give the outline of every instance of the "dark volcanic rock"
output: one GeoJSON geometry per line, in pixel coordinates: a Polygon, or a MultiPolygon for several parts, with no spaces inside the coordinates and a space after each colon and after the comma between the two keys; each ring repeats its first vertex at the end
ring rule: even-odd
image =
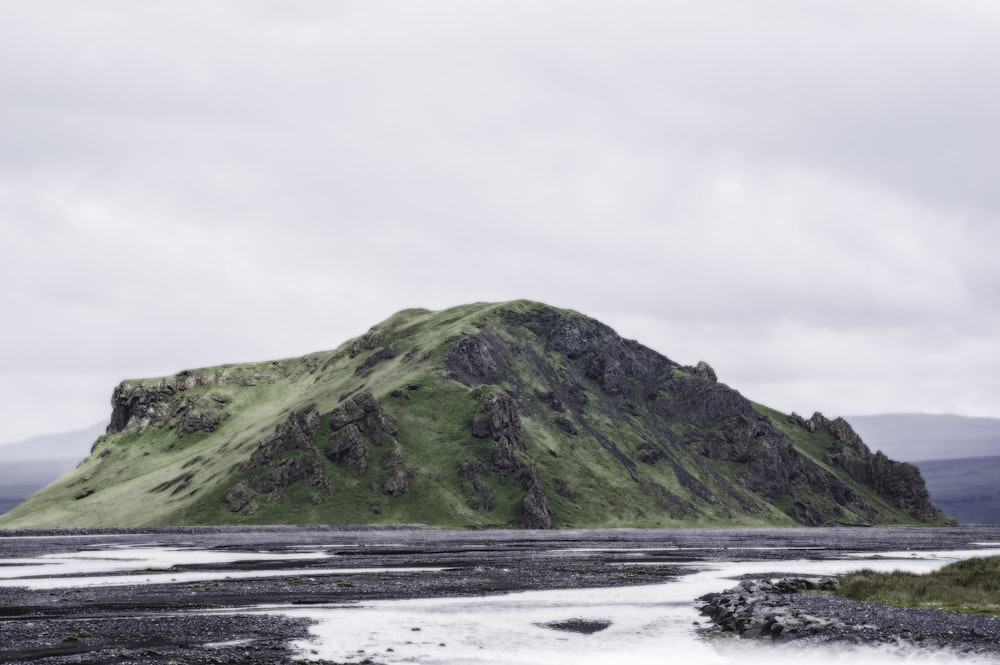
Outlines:
{"type": "MultiPolygon", "coordinates": [[[[527,447],[517,403],[510,395],[500,391],[481,389],[479,393],[479,407],[471,425],[473,435],[478,438],[490,438],[496,445],[490,460],[492,468],[501,479],[512,475],[518,478],[527,491],[522,504],[522,527],[532,529],[551,529],[550,507],[533,462],[530,466],[517,457],[519,453],[526,453],[527,447]]],[[[492,510],[493,496],[484,483],[484,465],[478,461],[470,460],[465,462],[459,470],[461,477],[473,479],[474,493],[465,492],[470,504],[480,505],[479,495],[488,510],[492,510]]]]}
{"type": "Polygon", "coordinates": [[[446,367],[456,379],[467,385],[474,385],[498,383],[502,376],[501,369],[494,352],[495,343],[491,345],[483,335],[461,337],[446,358],[445,363],[446,367]]]}
{"type": "Polygon", "coordinates": [[[939,513],[932,504],[924,481],[917,467],[911,464],[890,460],[882,452],[873,453],[843,417],[830,420],[817,411],[808,422],[798,418],[799,422],[811,431],[827,431],[838,444],[827,457],[830,464],[843,469],[854,479],[873,487],[877,493],[908,514],[923,521],[933,521],[939,513]]]}
{"type": "Polygon", "coordinates": [[[389,496],[397,497],[402,496],[409,492],[414,476],[414,472],[407,462],[402,449],[397,440],[386,456],[385,467],[389,475],[382,487],[382,491],[389,496]]]}
{"type": "Polygon", "coordinates": [[[372,354],[362,363],[355,369],[355,374],[360,374],[374,367],[382,361],[394,358],[397,355],[392,346],[387,346],[372,354]]]}
{"type": "Polygon", "coordinates": [[[515,451],[526,451],[527,447],[519,416],[516,402],[507,393],[488,391],[480,397],[480,407],[472,426],[473,435],[479,438],[489,438],[497,444],[493,457],[493,463],[501,474],[509,474],[518,470],[519,464],[515,456],[515,451]]]}
{"type": "Polygon", "coordinates": [[[957,613],[934,608],[899,607],[848,599],[834,593],[799,593],[803,591],[834,591],[840,587],[836,578],[781,578],[777,579],[747,579],[727,591],[702,596],[702,614],[710,618],[718,632],[733,633],[746,638],[777,640],[807,640],[825,643],[881,644],[969,652],[996,654],[1000,648],[1000,621],[997,617],[957,613]]]}
{"type": "Polygon", "coordinates": [[[523,503],[523,510],[522,527],[528,529],[548,529],[552,526],[548,502],[544,491],[539,480],[535,469],[531,467],[528,482],[528,490],[523,503]]]}
{"type": "Polygon", "coordinates": [[[371,448],[385,445],[398,446],[395,436],[399,431],[394,419],[390,414],[379,406],[370,392],[366,391],[346,400],[329,414],[331,434],[324,452],[328,459],[343,464],[358,477],[363,476],[368,468],[372,453],[371,448]]]}
{"type": "Polygon", "coordinates": [[[605,620],[595,620],[578,618],[575,618],[564,621],[552,622],[540,625],[544,627],[559,631],[570,632],[585,634],[592,634],[606,629],[611,626],[612,622],[605,620]]]}
{"type": "Polygon", "coordinates": [[[230,511],[237,512],[250,505],[255,497],[261,496],[269,502],[279,498],[289,485],[301,481],[312,487],[329,493],[332,489],[324,473],[319,452],[313,441],[321,418],[313,406],[294,413],[283,423],[276,428],[275,434],[262,442],[241,469],[245,471],[252,469],[262,469],[264,473],[256,474],[253,480],[245,479],[235,484],[223,499],[230,511]]]}

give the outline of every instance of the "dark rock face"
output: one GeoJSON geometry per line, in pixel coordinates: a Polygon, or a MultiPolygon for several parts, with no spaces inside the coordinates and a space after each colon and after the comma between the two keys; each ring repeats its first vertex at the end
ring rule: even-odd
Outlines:
{"type": "Polygon", "coordinates": [[[793,414],[792,418],[811,431],[827,431],[838,444],[828,456],[828,462],[833,466],[843,469],[854,479],[873,487],[879,495],[911,516],[924,521],[933,521],[939,513],[932,504],[924,481],[917,467],[911,464],[889,460],[881,451],[873,454],[846,420],[839,418],[831,420],[817,412],[807,422],[793,414]]]}
{"type": "Polygon", "coordinates": [[[477,438],[490,438],[495,444],[495,450],[490,459],[489,467],[480,460],[470,459],[463,463],[459,470],[459,475],[472,481],[471,491],[466,487],[466,496],[470,506],[476,508],[482,506],[489,512],[494,506],[493,494],[486,481],[487,476],[493,471],[502,482],[505,477],[515,476],[525,488],[526,494],[522,504],[522,528],[537,529],[551,529],[550,508],[536,468],[521,461],[515,451],[526,453],[527,446],[516,401],[509,395],[500,391],[480,390],[479,395],[479,408],[471,424],[472,435],[477,438]]]}
{"type": "Polygon", "coordinates": [[[241,470],[260,469],[266,471],[254,479],[240,481],[224,496],[224,501],[231,512],[238,512],[249,506],[257,506],[253,499],[259,498],[265,501],[273,501],[279,498],[289,485],[301,481],[314,488],[329,493],[331,488],[325,475],[319,453],[314,444],[314,439],[320,418],[314,406],[294,413],[283,423],[277,426],[275,434],[262,442],[248,460],[241,466],[241,470]]]}
{"type": "Polygon", "coordinates": [[[445,366],[456,379],[467,385],[474,385],[498,383],[501,379],[501,372],[497,360],[494,356],[492,346],[483,335],[463,337],[457,341],[445,361],[445,366]]]}
{"type": "Polygon", "coordinates": [[[522,527],[528,529],[548,529],[552,527],[549,507],[547,499],[538,477],[536,470],[532,466],[525,480],[528,486],[528,490],[523,503],[523,510],[522,527]]]}
{"type": "Polygon", "coordinates": [[[227,415],[225,408],[229,400],[218,393],[199,400],[184,395],[179,400],[174,397],[196,387],[233,385],[250,386],[273,383],[287,375],[287,369],[283,363],[276,361],[268,364],[218,368],[216,371],[193,373],[185,371],[159,380],[149,385],[128,381],[121,382],[115,389],[112,396],[112,414],[107,433],[135,432],[150,427],[160,427],[173,422],[179,417],[183,421],[178,431],[180,435],[197,431],[212,432],[227,415]]]}
{"type": "Polygon", "coordinates": [[[375,448],[384,448],[383,466],[388,475],[380,489],[386,495],[400,497],[409,491],[414,475],[395,436],[398,430],[394,418],[377,404],[370,392],[364,392],[349,399],[324,417],[313,406],[296,412],[276,428],[276,434],[261,442],[248,461],[240,466],[242,471],[263,470],[236,483],[223,499],[230,511],[252,514],[259,510],[258,500],[267,502],[277,500],[289,485],[300,481],[320,492],[314,495],[314,504],[320,502],[322,495],[334,492],[324,472],[321,454],[317,445],[323,420],[329,421],[330,436],[325,448],[325,457],[344,465],[358,477],[365,476],[375,448]]]}
{"type": "Polygon", "coordinates": [[[380,406],[368,390],[346,400],[329,414],[331,434],[324,451],[326,457],[332,461],[343,464],[358,478],[366,474],[373,455],[377,449],[383,449],[383,466],[389,476],[382,485],[382,490],[385,494],[396,497],[404,495],[409,491],[414,475],[411,467],[407,464],[403,450],[397,438],[398,426],[392,415],[380,406]]]}
{"type": "Polygon", "coordinates": [[[516,403],[507,393],[492,392],[482,396],[478,414],[472,425],[473,435],[479,438],[490,438],[496,443],[496,449],[492,460],[496,468],[503,474],[510,474],[518,470],[519,464],[515,457],[514,450],[526,451],[527,447],[521,425],[516,403]]]}
{"type": "Polygon", "coordinates": [[[396,354],[394,350],[391,346],[387,346],[372,354],[362,363],[355,369],[355,374],[360,374],[374,367],[382,361],[394,358],[396,354]]]}
{"type": "MultiPolygon", "coordinates": [[[[545,307],[529,312],[502,311],[505,324],[533,332],[539,346],[514,344],[487,327],[480,334],[458,337],[447,357],[446,367],[452,377],[470,386],[487,384],[511,386],[511,395],[495,392],[482,406],[472,428],[474,436],[498,442],[493,462],[498,471],[510,474],[517,468],[514,450],[528,451],[517,417],[520,402],[532,399],[561,415],[550,422],[566,434],[595,439],[638,483],[643,484],[637,465],[668,464],[678,482],[693,499],[708,505],[731,505],[738,510],[765,515],[771,509],[759,500],[785,504],[785,513],[801,524],[816,525],[839,521],[845,513],[864,521],[877,521],[879,509],[835,475],[806,456],[741,394],[719,382],[715,370],[704,361],[686,368],[639,344],[622,338],[602,323],[577,315],[564,315],[545,307]],[[596,412],[611,420],[634,421],[656,437],[630,450],[591,425],[596,412]],[[716,463],[739,464],[737,487],[720,475],[716,463]],[[519,392],[526,366],[546,388],[519,392]],[[563,359],[553,368],[552,355],[563,359]]],[[[805,423],[812,431],[826,427],[851,455],[830,460],[830,464],[847,472],[850,478],[869,485],[893,504],[920,520],[931,521],[940,516],[922,493],[918,470],[872,455],[844,420],[805,423]]],[[[676,517],[689,517],[699,511],[691,502],[658,485],[665,510],[676,517]]]]}
{"type": "Polygon", "coordinates": [[[398,441],[394,441],[391,449],[386,456],[385,466],[389,476],[382,486],[383,493],[393,497],[399,497],[408,493],[414,478],[414,472],[408,464],[398,441]]]}

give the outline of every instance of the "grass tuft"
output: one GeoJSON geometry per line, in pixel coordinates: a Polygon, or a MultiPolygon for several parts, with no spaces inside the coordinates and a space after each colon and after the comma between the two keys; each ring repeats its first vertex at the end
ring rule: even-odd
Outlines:
{"type": "Polygon", "coordinates": [[[952,564],[932,573],[918,574],[899,571],[880,573],[867,569],[844,576],[841,581],[840,595],[857,600],[874,601],[902,607],[932,607],[967,613],[990,614],[1000,614],[1000,557],[972,558],[952,564]]]}

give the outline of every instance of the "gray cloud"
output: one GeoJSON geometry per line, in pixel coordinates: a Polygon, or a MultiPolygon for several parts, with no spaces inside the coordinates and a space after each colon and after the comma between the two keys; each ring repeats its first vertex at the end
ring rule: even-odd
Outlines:
{"type": "Polygon", "coordinates": [[[1000,55],[1000,11],[992,2],[762,3],[405,3],[130,3],[109,1],[81,5],[70,2],[9,3],[0,8],[0,267],[6,324],[0,332],[0,441],[90,424],[106,415],[109,392],[120,378],[175,372],[185,367],[286,356],[332,347],[401,308],[527,297],[589,313],[681,362],[711,361],[724,379],[753,398],[786,410],[850,413],[936,411],[998,416],[1000,282],[993,253],[1000,243],[997,189],[1000,95],[990,83],[1000,55]]]}

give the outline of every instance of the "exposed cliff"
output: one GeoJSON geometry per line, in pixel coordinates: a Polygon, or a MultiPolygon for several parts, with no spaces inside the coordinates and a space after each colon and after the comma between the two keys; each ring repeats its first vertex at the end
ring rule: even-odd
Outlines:
{"type": "Polygon", "coordinates": [[[172,377],[124,382],[114,390],[112,423],[79,468],[1,520],[10,525],[321,522],[423,522],[446,526],[517,526],[521,527],[941,523],[916,468],[872,453],[843,419],[789,417],[753,403],[723,383],[709,364],[681,365],[586,316],[529,302],[472,305],[439,312],[405,310],[336,350],[283,361],[186,371],[172,377]]]}

